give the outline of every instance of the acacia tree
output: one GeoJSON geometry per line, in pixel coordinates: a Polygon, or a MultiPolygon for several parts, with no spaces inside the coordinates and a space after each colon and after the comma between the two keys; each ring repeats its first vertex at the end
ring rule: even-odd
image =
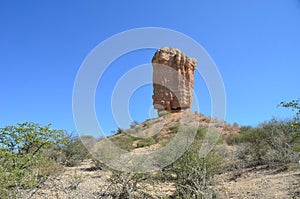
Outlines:
{"type": "Polygon", "coordinates": [[[290,109],[295,112],[296,112],[294,118],[294,123],[295,127],[300,127],[300,102],[298,98],[297,100],[293,100],[289,102],[282,102],[279,104],[283,107],[290,109]]]}
{"type": "Polygon", "coordinates": [[[293,100],[289,102],[282,102],[281,101],[280,106],[290,109],[295,112],[295,114],[293,118],[293,120],[290,124],[291,128],[293,129],[292,140],[294,144],[294,150],[298,152],[300,152],[300,101],[298,98],[297,100],[293,100]]]}
{"type": "Polygon", "coordinates": [[[46,166],[50,160],[46,157],[44,152],[52,145],[56,145],[58,146],[64,144],[67,139],[63,130],[51,129],[51,124],[44,126],[30,122],[18,123],[20,124],[0,128],[0,196],[7,197],[7,193],[13,191],[15,187],[24,189],[36,186],[43,176],[41,173],[41,168],[46,166]]]}

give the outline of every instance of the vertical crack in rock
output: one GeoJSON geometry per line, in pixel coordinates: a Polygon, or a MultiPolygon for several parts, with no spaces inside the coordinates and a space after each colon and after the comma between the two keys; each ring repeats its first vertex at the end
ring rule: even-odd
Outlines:
{"type": "Polygon", "coordinates": [[[178,112],[184,110],[189,110],[192,104],[193,93],[194,79],[194,71],[196,67],[197,61],[195,58],[191,58],[187,56],[182,52],[176,48],[163,47],[156,52],[152,60],[153,72],[153,102],[154,108],[159,111],[178,112]]]}

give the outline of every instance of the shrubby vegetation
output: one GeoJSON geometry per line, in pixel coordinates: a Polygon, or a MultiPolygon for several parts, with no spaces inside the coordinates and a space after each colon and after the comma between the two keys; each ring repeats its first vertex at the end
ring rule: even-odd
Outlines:
{"type": "Polygon", "coordinates": [[[112,137],[111,140],[114,144],[122,149],[129,151],[131,151],[136,148],[140,148],[152,145],[156,143],[157,142],[154,137],[142,138],[140,138],[128,135],[119,135],[121,136],[112,137]]]}
{"type": "Polygon", "coordinates": [[[65,143],[63,131],[50,128],[50,125],[42,126],[32,123],[25,122],[14,126],[7,126],[0,129],[0,176],[0,198],[13,197],[14,192],[18,189],[26,189],[34,187],[43,181],[44,181],[48,174],[46,167],[52,167],[54,163],[44,155],[49,147],[53,145],[59,145],[65,143]]]}
{"type": "Polygon", "coordinates": [[[283,164],[296,161],[299,154],[294,150],[299,146],[294,137],[296,133],[290,125],[289,122],[283,121],[279,121],[274,119],[274,120],[264,123],[258,127],[249,129],[243,132],[239,135],[235,135],[229,138],[228,142],[232,144],[242,144],[244,147],[244,149],[240,151],[240,158],[249,163],[249,166],[253,165],[270,164],[268,165],[279,164],[283,164]]]}
{"type": "Polygon", "coordinates": [[[299,160],[300,138],[300,128],[299,122],[300,110],[299,101],[294,101],[286,103],[282,101],[281,106],[293,109],[291,110],[296,110],[296,114],[292,120],[284,120],[282,121],[274,119],[270,121],[266,122],[262,124],[257,127],[241,127],[241,134],[232,135],[227,138],[227,143],[232,145],[237,144],[244,146],[240,152],[239,157],[249,166],[266,164],[271,165],[280,164],[284,164],[292,162],[296,162],[299,160]]]}
{"type": "Polygon", "coordinates": [[[176,125],[175,125],[168,127],[168,130],[174,133],[177,133],[180,127],[178,124],[176,125]]]}
{"type": "MultiPolygon", "coordinates": [[[[101,197],[105,197],[109,196],[115,198],[153,198],[147,193],[147,189],[144,185],[154,185],[164,181],[172,182],[176,188],[173,198],[183,198],[181,199],[190,198],[216,198],[217,194],[213,188],[214,181],[213,180],[214,175],[219,172],[223,165],[223,158],[217,153],[213,151],[209,153],[206,157],[201,157],[199,152],[205,132],[203,129],[198,129],[195,141],[190,146],[183,156],[182,156],[172,164],[155,173],[132,173],[116,171],[111,169],[112,175],[102,193],[101,197]]],[[[178,131],[179,127],[177,125],[169,128],[170,131],[178,131]]],[[[152,142],[150,138],[146,138],[141,141],[141,143],[148,141],[145,143],[152,142]]],[[[186,131],[189,129],[185,128],[182,130],[186,131]]]]}
{"type": "Polygon", "coordinates": [[[171,114],[170,113],[169,111],[159,111],[158,113],[159,117],[167,115],[171,114]]]}
{"type": "Polygon", "coordinates": [[[82,161],[86,159],[91,158],[91,156],[89,152],[82,142],[80,138],[81,137],[75,136],[74,137],[70,135],[68,138],[67,142],[61,147],[62,151],[63,157],[64,158],[62,163],[67,166],[71,166],[70,167],[79,165],[82,161]]]}
{"type": "MultiPolygon", "coordinates": [[[[237,170],[243,167],[263,165],[273,166],[286,164],[299,161],[300,143],[300,109],[299,100],[294,100],[290,102],[283,102],[279,105],[292,110],[296,112],[292,119],[282,121],[274,119],[255,127],[245,126],[240,128],[241,133],[230,135],[225,138],[221,136],[216,144],[221,144],[224,140],[230,145],[235,145],[239,152],[236,157],[243,166],[237,166],[235,162],[224,162],[224,155],[212,150],[206,157],[199,156],[199,151],[207,132],[203,129],[198,129],[194,141],[185,153],[172,164],[155,173],[139,174],[129,173],[112,170],[97,160],[92,158],[79,137],[71,135],[59,129],[52,129],[50,124],[45,126],[29,122],[0,128],[0,198],[15,198],[20,191],[39,188],[50,176],[58,175],[62,170],[62,166],[77,166],[86,158],[92,159],[95,169],[106,169],[110,171],[111,176],[102,192],[98,193],[99,197],[128,198],[147,198],[151,197],[143,185],[156,184],[160,182],[172,182],[176,189],[172,198],[217,198],[217,193],[213,187],[214,183],[213,177],[227,167],[236,167],[237,170]]],[[[177,124],[167,128],[168,134],[144,138],[139,138],[128,135],[122,129],[118,129],[116,135],[110,138],[116,145],[125,150],[131,151],[136,148],[150,146],[158,143],[162,146],[174,136],[181,127],[177,124]]],[[[135,129],[140,128],[135,121],[131,127],[135,129]]],[[[149,126],[146,122],[143,126],[149,126]]],[[[77,186],[79,180],[75,180],[77,186]]],[[[184,128],[184,132],[189,130],[184,128]]],[[[91,140],[88,136],[87,140],[91,140]]]]}
{"type": "Polygon", "coordinates": [[[127,135],[119,135],[121,136],[112,137],[111,140],[114,144],[122,149],[129,151],[133,150],[135,147],[133,145],[134,141],[140,140],[139,139],[139,138],[127,135]]]}
{"type": "Polygon", "coordinates": [[[30,122],[25,122],[19,124],[0,128],[0,198],[10,198],[15,196],[20,190],[27,189],[32,189],[38,186],[47,179],[48,176],[58,174],[61,169],[60,165],[72,166],[77,164],[82,160],[87,157],[87,151],[78,138],[75,138],[67,134],[63,130],[55,129],[51,129],[51,124],[44,126],[30,122]]]}
{"type": "Polygon", "coordinates": [[[289,127],[293,130],[292,141],[294,144],[294,151],[300,152],[300,103],[299,99],[297,100],[293,100],[289,102],[282,102],[279,104],[283,107],[290,109],[295,112],[296,112],[294,118],[293,116],[293,120],[288,123],[289,127]]]}
{"type": "Polygon", "coordinates": [[[206,157],[202,157],[198,154],[201,147],[201,143],[195,141],[185,153],[184,155],[171,165],[170,171],[171,175],[173,173],[175,177],[174,181],[176,188],[176,192],[175,194],[177,198],[197,198],[201,199],[212,198],[216,198],[216,191],[212,188],[213,182],[213,177],[222,167],[222,157],[214,152],[210,152],[206,157]]]}
{"type": "Polygon", "coordinates": [[[149,174],[136,173],[120,172],[122,171],[111,170],[112,174],[105,186],[104,186],[102,191],[99,195],[100,198],[108,198],[106,197],[120,199],[134,198],[138,198],[142,199],[151,198],[151,194],[150,196],[146,191],[145,187],[141,186],[142,183],[149,182],[151,181],[151,178],[149,174]]]}
{"type": "Polygon", "coordinates": [[[152,137],[147,137],[149,138],[145,138],[141,140],[137,143],[137,148],[140,148],[150,146],[156,143],[156,140],[152,137]]]}

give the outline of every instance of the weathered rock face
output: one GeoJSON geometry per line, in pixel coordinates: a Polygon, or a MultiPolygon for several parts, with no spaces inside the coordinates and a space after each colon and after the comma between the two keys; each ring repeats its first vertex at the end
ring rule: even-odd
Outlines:
{"type": "Polygon", "coordinates": [[[187,56],[177,48],[173,48],[163,47],[156,52],[152,60],[153,70],[153,102],[154,108],[158,110],[158,112],[165,110],[171,112],[177,112],[183,110],[189,110],[192,104],[193,93],[194,79],[194,71],[196,67],[197,61],[196,59],[187,56]]]}

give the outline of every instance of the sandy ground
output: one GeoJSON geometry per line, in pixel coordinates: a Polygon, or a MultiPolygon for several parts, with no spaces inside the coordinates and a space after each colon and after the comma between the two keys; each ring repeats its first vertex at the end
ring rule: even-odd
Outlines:
{"type": "MultiPolygon", "coordinates": [[[[295,164],[287,168],[271,169],[264,166],[255,168],[243,169],[238,174],[233,172],[217,175],[215,178],[215,188],[218,192],[218,198],[225,199],[251,199],[272,199],[300,198],[300,165],[295,164]]],[[[107,180],[111,174],[110,172],[101,170],[91,170],[91,161],[87,160],[77,167],[72,167],[66,168],[64,172],[59,176],[55,178],[49,179],[44,188],[36,191],[31,196],[25,194],[23,198],[103,198],[100,193],[104,192],[107,187],[107,180]]],[[[163,198],[173,193],[175,189],[171,182],[158,184],[144,185],[150,193],[153,193],[153,198],[163,198]]]]}

